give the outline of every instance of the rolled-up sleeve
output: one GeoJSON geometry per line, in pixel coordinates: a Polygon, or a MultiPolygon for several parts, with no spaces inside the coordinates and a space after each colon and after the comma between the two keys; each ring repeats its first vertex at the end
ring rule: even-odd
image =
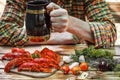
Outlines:
{"type": "Polygon", "coordinates": [[[113,47],[115,43],[117,37],[116,36],[116,29],[114,24],[114,20],[112,14],[111,14],[107,4],[104,0],[93,0],[89,1],[91,0],[86,0],[86,4],[84,5],[86,5],[85,10],[87,15],[87,19],[88,18],[91,29],[92,32],[94,36],[93,36],[95,41],[93,42],[95,42],[95,46],[97,47],[101,47],[106,48],[113,47]]]}
{"type": "Polygon", "coordinates": [[[3,14],[0,19],[0,45],[4,45],[19,46],[24,45],[28,40],[28,38],[25,31],[25,28],[23,27],[24,23],[25,10],[24,3],[25,3],[24,0],[7,0],[4,12],[3,13],[3,14]]]}

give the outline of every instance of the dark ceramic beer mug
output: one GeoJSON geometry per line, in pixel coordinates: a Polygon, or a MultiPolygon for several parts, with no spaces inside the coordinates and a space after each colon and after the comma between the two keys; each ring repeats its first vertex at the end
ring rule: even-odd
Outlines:
{"type": "Polygon", "coordinates": [[[31,1],[27,3],[26,14],[26,21],[25,19],[26,23],[25,21],[27,34],[28,36],[30,41],[33,42],[42,42],[47,41],[50,37],[50,31],[51,27],[50,18],[49,14],[47,12],[46,7],[48,4],[48,2],[44,0],[40,1],[41,0],[34,0],[36,1],[31,1]]]}

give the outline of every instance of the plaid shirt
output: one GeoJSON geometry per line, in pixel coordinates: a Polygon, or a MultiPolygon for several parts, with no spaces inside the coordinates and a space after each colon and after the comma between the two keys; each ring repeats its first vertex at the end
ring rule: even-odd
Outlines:
{"type": "MultiPolygon", "coordinates": [[[[108,8],[108,6],[104,0],[61,0],[58,4],[68,10],[69,15],[73,16],[85,21],[87,17],[87,20],[91,28],[92,33],[93,33],[95,44],[96,47],[100,47],[102,46],[104,48],[114,46],[114,45],[116,38],[116,29],[113,22],[114,22],[113,18],[108,8]]],[[[28,40],[28,38],[23,27],[25,14],[25,5],[26,1],[24,0],[7,0],[7,4],[5,8],[5,10],[1,18],[0,24],[0,41],[2,45],[12,45],[16,46],[17,45],[24,45],[28,40]]]]}

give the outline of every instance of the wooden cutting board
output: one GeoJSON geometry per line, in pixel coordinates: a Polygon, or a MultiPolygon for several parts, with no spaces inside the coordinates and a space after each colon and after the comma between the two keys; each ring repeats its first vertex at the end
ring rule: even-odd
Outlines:
{"type": "MultiPolygon", "coordinates": [[[[52,72],[50,73],[38,72],[34,72],[20,71],[19,73],[17,69],[19,68],[14,68],[10,70],[10,72],[22,75],[29,76],[35,78],[42,78],[50,76],[56,72],[58,70],[54,68],[52,68],[52,72]]],[[[64,63],[62,60],[59,65],[62,66],[64,63]]],[[[6,65],[8,61],[4,61],[5,66],[6,65]]]]}

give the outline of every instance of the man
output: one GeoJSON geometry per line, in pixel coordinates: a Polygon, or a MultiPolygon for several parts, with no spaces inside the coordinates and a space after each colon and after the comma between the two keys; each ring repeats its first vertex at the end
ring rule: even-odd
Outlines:
{"type": "MultiPolygon", "coordinates": [[[[51,34],[51,38],[47,42],[39,43],[40,44],[73,44],[80,43],[81,41],[85,41],[89,46],[91,44],[98,48],[101,47],[106,48],[114,46],[114,45],[116,38],[116,29],[113,22],[115,22],[114,21],[106,3],[104,0],[50,0],[55,3],[52,3],[48,4],[46,8],[51,10],[51,9],[55,8],[50,13],[51,20],[52,24],[52,28],[56,32],[51,34]]],[[[28,39],[27,35],[25,33],[24,29],[22,28],[24,20],[25,14],[26,4],[25,6],[26,1],[24,0],[7,0],[7,4],[5,8],[5,10],[2,16],[0,23],[0,35],[1,35],[0,39],[1,45],[14,45],[14,46],[18,45],[31,44],[28,39]]]]}

